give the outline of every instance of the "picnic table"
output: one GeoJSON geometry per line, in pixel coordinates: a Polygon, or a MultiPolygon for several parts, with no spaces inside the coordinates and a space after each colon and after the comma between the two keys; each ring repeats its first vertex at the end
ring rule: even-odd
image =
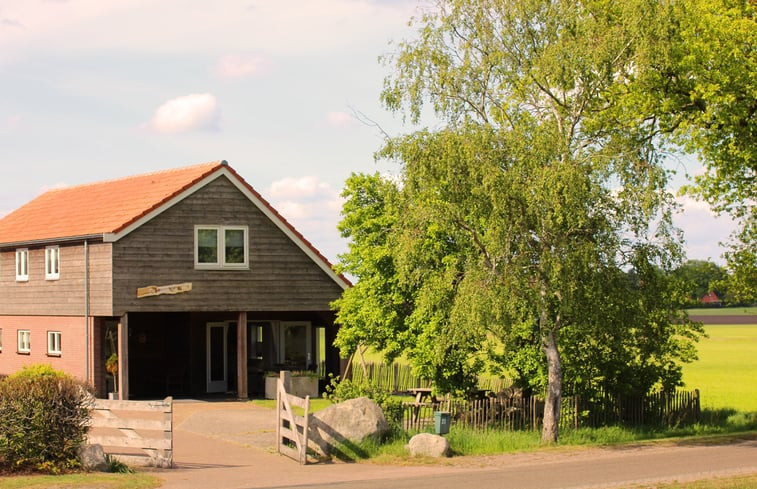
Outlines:
{"type": "Polygon", "coordinates": [[[432,388],[412,388],[408,390],[411,394],[415,395],[415,402],[416,406],[423,405],[426,400],[431,401],[432,403],[437,401],[436,398],[432,393],[432,388]]]}

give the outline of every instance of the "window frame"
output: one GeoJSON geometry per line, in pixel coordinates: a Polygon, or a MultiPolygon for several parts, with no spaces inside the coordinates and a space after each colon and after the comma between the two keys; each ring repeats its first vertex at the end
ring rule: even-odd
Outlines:
{"type": "Polygon", "coordinates": [[[29,279],[29,248],[17,248],[15,254],[15,266],[16,282],[27,282],[29,279]]]}
{"type": "Polygon", "coordinates": [[[200,270],[244,270],[249,269],[249,227],[245,225],[194,225],[194,268],[200,270]],[[216,230],[217,261],[213,263],[199,263],[199,230],[216,230]],[[243,263],[228,263],[226,257],[226,231],[243,231],[243,237],[244,259],[243,263]]]}
{"type": "Polygon", "coordinates": [[[31,354],[31,330],[25,329],[18,329],[17,332],[17,353],[22,354],[31,354]],[[25,344],[22,344],[22,337],[26,337],[25,344]]]}
{"type": "Polygon", "coordinates": [[[47,246],[45,249],[45,280],[58,280],[60,277],[60,247],[56,245],[54,246],[47,246]],[[56,265],[54,271],[53,269],[52,264],[56,265]]]}
{"type": "Polygon", "coordinates": [[[51,330],[47,332],[47,355],[49,356],[60,357],[62,353],[62,335],[60,331],[55,331],[51,330]]]}
{"type": "Polygon", "coordinates": [[[0,328],[0,353],[2,353],[2,344],[3,328],[0,328]]]}

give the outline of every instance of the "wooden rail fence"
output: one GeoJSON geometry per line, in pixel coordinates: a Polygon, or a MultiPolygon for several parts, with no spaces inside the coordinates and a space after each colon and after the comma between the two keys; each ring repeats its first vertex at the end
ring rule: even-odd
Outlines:
{"type": "MultiPolygon", "coordinates": [[[[700,418],[699,390],[691,391],[661,392],[640,396],[624,396],[603,394],[591,399],[576,396],[563,398],[560,423],[561,429],[615,425],[632,426],[664,426],[671,427],[697,422],[700,418]]],[[[537,430],[541,428],[544,406],[544,400],[536,396],[515,396],[511,397],[493,397],[476,400],[444,399],[433,402],[408,402],[403,404],[402,425],[407,430],[426,431],[434,426],[434,411],[450,411],[452,426],[483,430],[493,429],[502,430],[537,430]]]]}
{"type": "MultiPolygon", "coordinates": [[[[368,362],[364,365],[353,363],[350,368],[351,379],[357,383],[365,382],[395,393],[405,392],[417,388],[431,388],[432,382],[415,374],[411,366],[395,363],[389,365],[382,363],[368,362]]],[[[510,387],[512,383],[511,379],[486,376],[478,376],[478,389],[498,392],[510,387]]]]}
{"type": "Polygon", "coordinates": [[[287,371],[281,371],[277,384],[277,423],[276,428],[277,448],[278,452],[297,461],[302,465],[307,464],[307,455],[309,426],[309,396],[302,398],[287,393],[285,386],[291,385],[291,373],[287,371]],[[303,416],[295,413],[293,407],[298,407],[304,410],[303,416]]]}
{"type": "Polygon", "coordinates": [[[173,450],[172,427],[172,398],[168,397],[161,401],[121,401],[97,399],[94,401],[92,417],[86,443],[102,445],[105,453],[112,455],[127,465],[151,466],[167,468],[172,467],[173,450]]]}

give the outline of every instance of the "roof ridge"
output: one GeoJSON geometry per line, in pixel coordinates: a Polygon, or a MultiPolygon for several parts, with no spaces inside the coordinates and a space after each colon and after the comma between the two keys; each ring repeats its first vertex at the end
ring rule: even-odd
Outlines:
{"type": "Polygon", "coordinates": [[[141,178],[185,171],[207,166],[209,168],[216,166],[228,166],[227,160],[216,160],[214,161],[179,167],[170,168],[162,170],[158,170],[145,173],[138,173],[122,177],[118,177],[110,179],[100,180],[92,182],[76,184],[53,188],[44,191],[37,196],[40,196],[49,193],[64,191],[92,186],[98,186],[106,184],[119,182],[137,178],[141,178]]]}

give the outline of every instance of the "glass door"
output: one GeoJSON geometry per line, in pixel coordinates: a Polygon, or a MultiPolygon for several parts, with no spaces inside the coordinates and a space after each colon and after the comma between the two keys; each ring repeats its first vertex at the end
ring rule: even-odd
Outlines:
{"type": "Polygon", "coordinates": [[[227,366],[228,362],[227,341],[227,335],[228,327],[226,323],[207,323],[207,352],[206,356],[207,384],[207,392],[211,393],[224,392],[228,390],[228,377],[227,366]]]}

